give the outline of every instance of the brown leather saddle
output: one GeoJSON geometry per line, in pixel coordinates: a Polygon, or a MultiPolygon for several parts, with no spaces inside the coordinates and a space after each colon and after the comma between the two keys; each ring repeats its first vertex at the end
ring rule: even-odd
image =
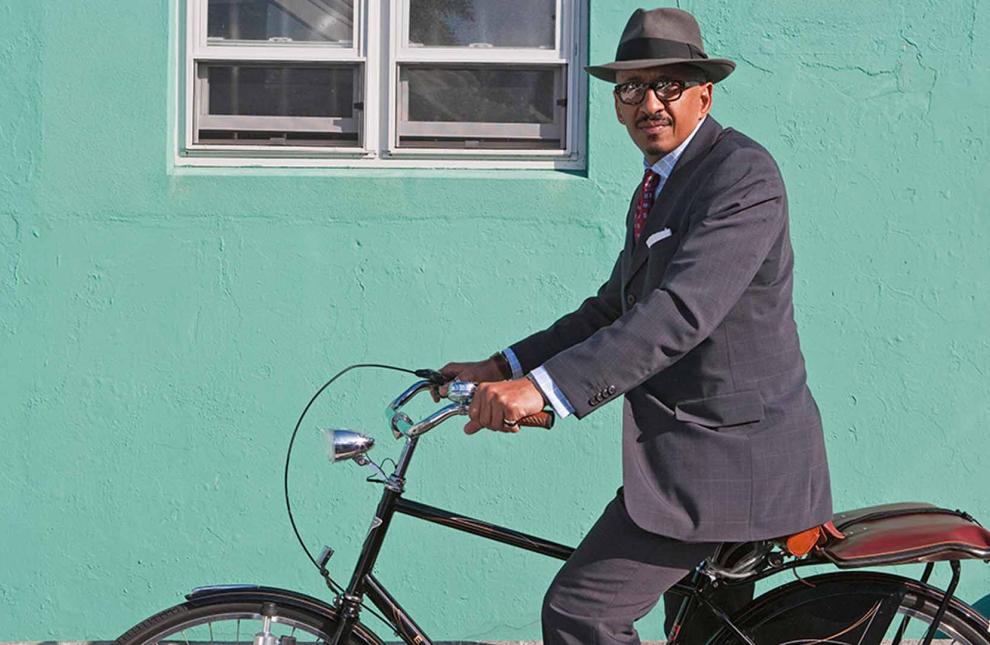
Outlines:
{"type": "Polygon", "coordinates": [[[842,568],[969,559],[990,560],[990,531],[984,528],[971,516],[963,511],[946,509],[928,503],[907,502],[871,506],[835,514],[831,522],[779,539],[793,556],[802,557],[812,552],[842,568]]]}

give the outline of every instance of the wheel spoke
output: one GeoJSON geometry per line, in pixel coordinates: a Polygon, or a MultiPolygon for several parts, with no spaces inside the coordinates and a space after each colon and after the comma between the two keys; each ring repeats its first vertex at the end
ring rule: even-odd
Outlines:
{"type": "MultiPolygon", "coordinates": [[[[243,602],[224,602],[195,606],[179,606],[180,611],[166,611],[149,621],[149,625],[129,640],[119,641],[127,645],[251,645],[254,633],[262,631],[264,617],[270,614],[272,634],[277,638],[296,637],[300,645],[326,645],[335,629],[334,621],[327,622],[327,616],[305,609],[274,604],[274,611],[270,610],[274,603],[257,601],[257,603],[243,602]],[[244,630],[244,641],[240,639],[244,630]]],[[[356,634],[353,643],[361,639],[356,634]]]]}
{"type": "MultiPolygon", "coordinates": [[[[990,645],[990,628],[986,620],[969,607],[955,599],[945,603],[943,592],[912,580],[885,574],[874,573],[848,574],[844,572],[820,575],[809,579],[813,585],[791,583],[782,586],[753,601],[749,609],[736,619],[737,626],[757,643],[790,643],[794,645],[837,643],[881,642],[892,645],[918,644],[937,622],[933,645],[990,645]]],[[[710,642],[720,645],[738,644],[739,640],[728,626],[723,626],[710,642]]]]}
{"type": "Polygon", "coordinates": [[[910,619],[910,615],[905,615],[902,620],[900,624],[897,632],[894,638],[891,643],[891,645],[900,645],[910,619]]]}

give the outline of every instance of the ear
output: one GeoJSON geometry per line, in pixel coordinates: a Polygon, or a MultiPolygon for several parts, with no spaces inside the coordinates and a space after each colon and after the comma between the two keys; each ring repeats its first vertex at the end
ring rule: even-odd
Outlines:
{"type": "Polygon", "coordinates": [[[613,93],[614,105],[617,119],[620,124],[625,124],[625,120],[622,114],[620,103],[617,97],[613,93]]]}
{"type": "Polygon", "coordinates": [[[713,83],[708,82],[699,87],[703,90],[699,93],[701,115],[703,116],[708,114],[711,110],[713,97],[713,83]]]}

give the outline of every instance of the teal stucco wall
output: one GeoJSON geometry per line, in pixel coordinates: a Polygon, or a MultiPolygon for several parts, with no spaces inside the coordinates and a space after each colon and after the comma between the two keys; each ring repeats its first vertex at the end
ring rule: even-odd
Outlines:
{"type": "MultiPolygon", "coordinates": [[[[483,357],[571,309],[603,279],[620,244],[623,209],[641,171],[636,151],[614,119],[607,85],[591,83],[587,173],[419,171],[185,170],[170,167],[170,2],[57,1],[0,3],[0,640],[110,638],[198,584],[250,580],[326,595],[292,538],[281,503],[282,458],[296,414],[325,377],[353,361],[380,361],[418,367],[483,357]]],[[[925,500],[965,509],[990,522],[986,455],[990,453],[990,258],[988,143],[990,4],[985,0],[683,2],[701,21],[710,52],[738,60],[739,68],[716,92],[714,115],[765,144],[779,162],[789,190],[796,265],[796,309],[812,387],[823,413],[838,508],[901,500],[925,500]]],[[[550,431],[464,436],[454,422],[424,438],[410,474],[409,496],[572,544],[581,538],[619,483],[619,406],[610,406],[582,421],[566,420],[550,431]]],[[[518,639],[539,637],[539,603],[558,563],[399,517],[381,557],[380,576],[435,638],[518,639]]],[[[379,492],[354,465],[326,465],[316,427],[351,426],[376,436],[378,458],[397,454],[380,411],[409,380],[386,372],[348,375],[314,410],[299,439],[293,474],[298,521],[312,548],[334,545],[333,572],[346,579],[379,492]]],[[[590,9],[590,60],[609,61],[619,32],[635,2],[593,0],[590,9]]],[[[973,603],[990,592],[990,569],[972,563],[965,567],[960,596],[973,603]]],[[[642,635],[659,637],[654,615],[642,635]]]]}

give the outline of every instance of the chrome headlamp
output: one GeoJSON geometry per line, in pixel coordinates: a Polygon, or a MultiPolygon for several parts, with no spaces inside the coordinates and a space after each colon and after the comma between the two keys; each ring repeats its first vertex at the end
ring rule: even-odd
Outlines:
{"type": "Polygon", "coordinates": [[[374,445],[374,439],[363,434],[347,429],[326,429],[322,431],[327,442],[328,456],[332,463],[352,459],[363,466],[369,460],[364,456],[374,445]]]}

